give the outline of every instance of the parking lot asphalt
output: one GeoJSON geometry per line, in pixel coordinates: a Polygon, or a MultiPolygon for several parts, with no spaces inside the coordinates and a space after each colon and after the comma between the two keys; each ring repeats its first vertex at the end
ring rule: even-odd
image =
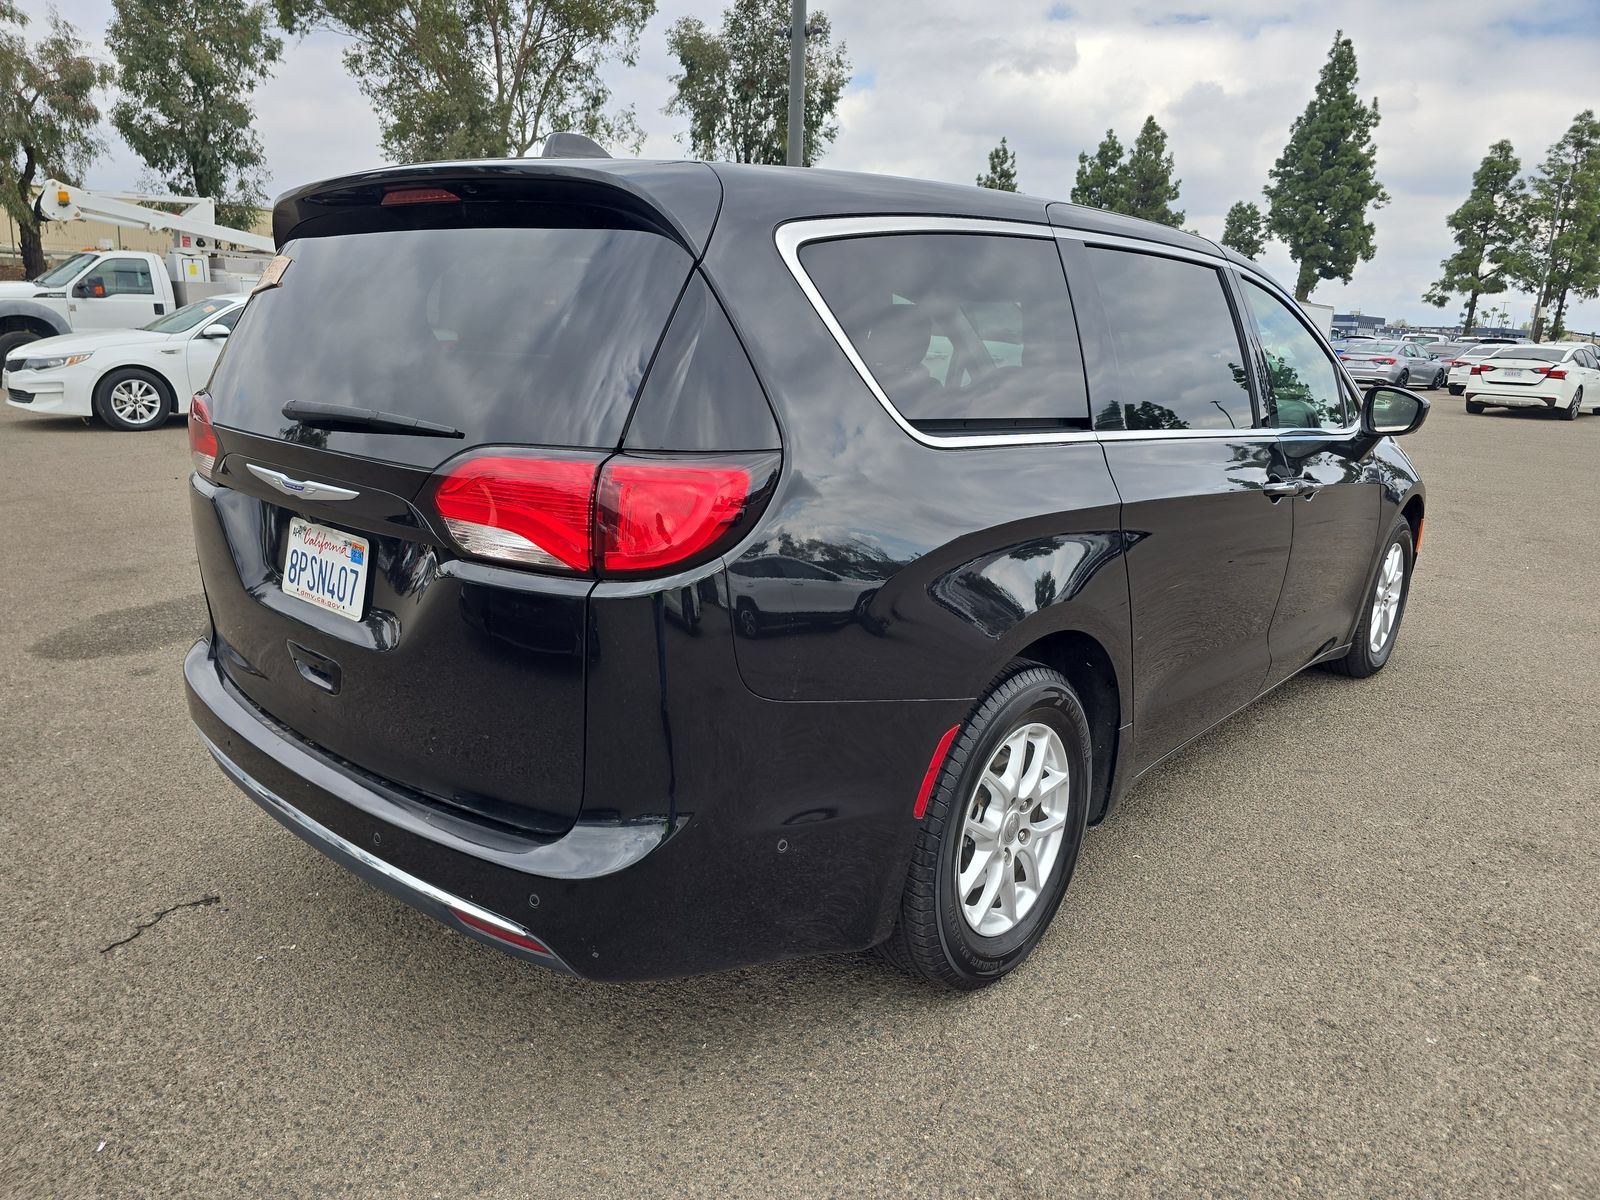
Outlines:
{"type": "Polygon", "coordinates": [[[1600,416],[1569,424],[1530,414],[1471,416],[1440,391],[1428,426],[1406,443],[1431,489],[1419,570],[1395,658],[1372,680],[1301,676],[1149,775],[1088,839],[1069,898],[1034,957],[1005,984],[968,997],[933,992],[863,958],[828,958],[644,986],[581,984],[513,961],[439,926],[345,873],[276,825],[220,776],[188,726],[178,663],[206,620],[189,533],[183,427],[142,435],[0,411],[0,685],[0,899],[0,1195],[1056,1196],[1060,1195],[1595,1196],[1600,1185],[1600,416]]]}

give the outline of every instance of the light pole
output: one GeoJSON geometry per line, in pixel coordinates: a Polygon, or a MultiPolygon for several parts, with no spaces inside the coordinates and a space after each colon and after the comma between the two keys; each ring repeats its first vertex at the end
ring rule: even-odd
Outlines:
{"type": "Polygon", "coordinates": [[[804,104],[805,84],[806,0],[791,0],[791,19],[786,161],[788,166],[804,166],[804,104]]]}

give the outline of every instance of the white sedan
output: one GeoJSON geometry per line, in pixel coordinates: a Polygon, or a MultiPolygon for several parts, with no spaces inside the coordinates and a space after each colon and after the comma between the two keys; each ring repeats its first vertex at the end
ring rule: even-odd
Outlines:
{"type": "Polygon", "coordinates": [[[1472,366],[1466,385],[1466,412],[1480,414],[1488,407],[1537,408],[1559,412],[1565,419],[1575,419],[1581,411],[1600,412],[1600,363],[1595,346],[1589,343],[1546,343],[1501,347],[1496,353],[1472,366]]]}
{"type": "Polygon", "coordinates": [[[186,413],[193,393],[205,384],[247,298],[235,295],[206,298],[168,314],[141,328],[59,336],[29,342],[13,350],[3,365],[7,404],[24,411],[46,415],[99,416],[107,425],[120,430],[145,430],[161,426],[171,415],[186,413]]]}

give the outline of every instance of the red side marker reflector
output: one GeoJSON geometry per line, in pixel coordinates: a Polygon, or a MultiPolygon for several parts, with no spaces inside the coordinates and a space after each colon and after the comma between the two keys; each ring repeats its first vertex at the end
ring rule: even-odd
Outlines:
{"type": "Polygon", "coordinates": [[[460,196],[445,189],[429,187],[397,188],[386,192],[381,201],[381,206],[391,206],[411,204],[444,203],[460,202],[460,196]]]}
{"type": "Polygon", "coordinates": [[[959,724],[948,730],[941,738],[935,749],[918,793],[914,809],[914,818],[919,820],[924,817],[935,782],[945,760],[947,754],[960,729],[959,724]]]}
{"type": "Polygon", "coordinates": [[[540,955],[552,956],[551,951],[536,939],[510,931],[466,912],[452,908],[451,913],[465,925],[496,939],[540,955]]]}

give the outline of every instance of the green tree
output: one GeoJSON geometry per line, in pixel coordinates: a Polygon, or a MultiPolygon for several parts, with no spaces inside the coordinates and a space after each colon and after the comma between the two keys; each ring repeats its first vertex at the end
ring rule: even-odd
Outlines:
{"type": "Polygon", "coordinates": [[[608,112],[611,97],[600,70],[610,60],[634,66],[639,31],[654,13],[655,0],[417,0],[397,5],[388,0],[274,0],[282,27],[294,33],[326,28],[353,39],[344,61],[379,114],[383,151],[398,161],[525,155],[551,132],[573,129],[605,142],[636,147],[642,139],[631,110],[608,112]]]}
{"type": "Polygon", "coordinates": [[[74,183],[104,146],[95,131],[101,117],[94,96],[111,82],[112,69],[89,58],[74,28],[52,11],[47,35],[31,45],[23,32],[29,18],[8,0],[0,0],[0,202],[16,222],[24,272],[30,279],[46,270],[38,219],[33,210],[35,184],[40,178],[55,177],[74,183]]]}
{"type": "Polygon", "coordinates": [[[1600,292],[1600,123],[1591,109],[1580,112],[1562,138],[1551,149],[1528,185],[1523,236],[1511,257],[1511,279],[1537,296],[1533,334],[1536,342],[1544,337],[1546,309],[1554,306],[1551,334],[1562,337],[1567,304],[1572,297],[1592,297],[1600,292]]]}
{"type": "Polygon", "coordinates": [[[1521,231],[1524,188],[1518,177],[1521,167],[1511,143],[1503,139],[1493,144],[1473,175],[1471,190],[1465,202],[1447,218],[1458,250],[1441,263],[1442,275],[1423,296],[1425,301],[1442,309],[1454,295],[1463,295],[1467,301],[1462,317],[1464,335],[1472,333],[1480,298],[1506,291],[1508,266],[1521,231]]]}
{"type": "Polygon", "coordinates": [[[112,109],[112,123],[141,160],[173,191],[216,198],[220,223],[249,226],[263,200],[261,143],[253,128],[252,94],[281,56],[283,42],[272,33],[270,6],[262,0],[116,0],[106,40],[118,63],[119,100],[112,109]]]}
{"type": "MultiPolygon", "coordinates": [[[[698,158],[781,165],[787,160],[790,8],[789,0],[737,0],[723,12],[720,33],[713,33],[698,18],[682,17],[668,29],[668,46],[682,70],[671,78],[675,91],[664,112],[688,117],[687,142],[698,158]]],[[[845,44],[833,44],[829,19],[821,11],[810,14],[806,28],[803,165],[812,166],[839,133],[835,117],[841,93],[851,77],[845,44]]]]}
{"type": "Polygon", "coordinates": [[[1123,197],[1125,151],[1114,130],[1109,128],[1092,157],[1085,152],[1079,152],[1076,178],[1070,197],[1072,203],[1098,208],[1120,211],[1123,197]]]}
{"type": "Polygon", "coordinates": [[[989,152],[987,173],[977,177],[976,182],[978,186],[1009,192],[1017,192],[1016,153],[1008,148],[1006,138],[1003,136],[998,146],[989,152]]]}
{"type": "Polygon", "coordinates": [[[1285,243],[1298,267],[1295,296],[1306,301],[1319,280],[1338,279],[1349,283],[1357,263],[1371,260],[1375,252],[1375,228],[1367,218],[1369,208],[1381,206],[1389,197],[1375,176],[1376,147],[1372,135],[1380,119],[1377,101],[1365,105],[1354,92],[1359,79],[1353,43],[1339,30],[1320,74],[1313,99],[1291,126],[1289,140],[1271,171],[1264,193],[1268,201],[1268,230],[1285,243]]]}
{"type": "Polygon", "coordinates": [[[1170,206],[1179,196],[1179,181],[1172,179],[1174,159],[1167,149],[1168,136],[1151,114],[1146,118],[1123,166],[1120,202],[1115,208],[1124,214],[1174,227],[1181,226],[1185,213],[1170,206]]]}
{"type": "Polygon", "coordinates": [[[1240,201],[1231,206],[1226,215],[1221,240],[1222,244],[1251,259],[1259,258],[1264,252],[1267,237],[1264,215],[1258,206],[1250,202],[1240,201]]]}

